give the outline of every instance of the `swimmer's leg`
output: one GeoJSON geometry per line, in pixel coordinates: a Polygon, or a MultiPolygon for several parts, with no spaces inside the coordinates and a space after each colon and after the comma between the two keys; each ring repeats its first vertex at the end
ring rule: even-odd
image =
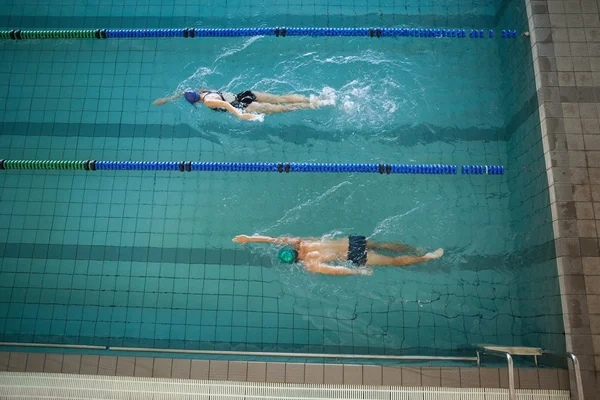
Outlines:
{"type": "Polygon", "coordinates": [[[288,112],[306,109],[314,109],[319,107],[309,103],[283,104],[272,104],[266,103],[254,102],[245,107],[245,111],[266,114],[271,114],[288,112]]]}
{"type": "Polygon", "coordinates": [[[439,249],[434,252],[428,253],[423,256],[419,257],[413,256],[405,256],[391,257],[382,255],[372,251],[367,251],[367,266],[383,266],[402,267],[424,262],[431,260],[440,258],[443,254],[443,249],[439,249]]]}
{"type": "Polygon", "coordinates": [[[252,92],[256,97],[256,101],[264,103],[274,104],[291,103],[291,104],[298,103],[309,103],[311,98],[301,95],[297,94],[277,95],[262,92],[258,92],[252,91],[252,92]]]}
{"type": "Polygon", "coordinates": [[[411,246],[407,245],[397,242],[378,242],[367,240],[367,249],[385,250],[402,253],[403,252],[415,252],[417,249],[411,246]]]}

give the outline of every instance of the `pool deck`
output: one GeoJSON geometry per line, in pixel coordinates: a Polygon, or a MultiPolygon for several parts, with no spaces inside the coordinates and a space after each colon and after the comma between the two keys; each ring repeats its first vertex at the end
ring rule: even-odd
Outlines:
{"type": "MultiPolygon", "coordinates": [[[[317,384],[407,386],[482,388],[508,388],[508,377],[506,368],[411,367],[364,365],[359,365],[246,362],[236,361],[176,359],[166,358],[101,356],[67,354],[0,352],[0,371],[64,373],[96,375],[129,376],[192,379],[229,380],[241,382],[296,383],[317,384]]],[[[532,389],[569,390],[569,376],[566,370],[553,369],[515,368],[515,384],[517,389],[532,389]]]]}
{"type": "Polygon", "coordinates": [[[567,349],[577,355],[581,363],[586,399],[600,398],[600,285],[600,249],[598,240],[600,232],[600,25],[598,2],[589,0],[573,1],[531,1],[526,1],[538,95],[542,137],[550,194],[567,349]]]}

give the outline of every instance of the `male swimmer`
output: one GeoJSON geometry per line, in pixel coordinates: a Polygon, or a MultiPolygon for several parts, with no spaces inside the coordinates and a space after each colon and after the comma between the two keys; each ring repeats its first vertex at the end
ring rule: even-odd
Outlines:
{"type": "Polygon", "coordinates": [[[256,236],[238,235],[232,241],[242,245],[253,242],[260,243],[269,243],[287,246],[279,251],[278,257],[281,263],[295,263],[302,262],[305,269],[311,272],[332,275],[372,275],[372,270],[366,267],[384,266],[403,267],[440,258],[444,253],[441,248],[421,256],[400,256],[392,257],[383,255],[373,250],[384,250],[398,253],[409,252],[419,252],[419,249],[400,243],[380,243],[372,241],[364,236],[351,236],[347,238],[334,240],[315,238],[280,237],[274,238],[263,236],[256,236]],[[350,261],[357,269],[328,265],[327,263],[345,262],[350,261]]]}
{"type": "Polygon", "coordinates": [[[249,120],[256,120],[260,121],[264,120],[264,114],[271,114],[287,112],[306,109],[315,109],[325,105],[332,105],[335,103],[331,100],[308,97],[299,94],[277,95],[267,93],[252,91],[245,91],[236,95],[228,92],[204,89],[194,90],[189,89],[182,93],[178,93],[168,98],[160,98],[154,101],[152,105],[161,105],[179,98],[183,96],[189,103],[193,105],[201,103],[214,111],[225,112],[230,112],[240,119],[249,120]]]}

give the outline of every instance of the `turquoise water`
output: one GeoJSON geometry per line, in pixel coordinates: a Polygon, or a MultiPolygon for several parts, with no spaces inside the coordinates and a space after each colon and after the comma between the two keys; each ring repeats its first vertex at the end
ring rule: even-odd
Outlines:
{"type": "MultiPolygon", "coordinates": [[[[516,221],[521,193],[517,177],[419,176],[368,176],[357,174],[305,174],[98,172],[11,171],[0,174],[0,340],[5,341],[139,346],[143,347],[390,354],[408,353],[455,354],[471,343],[489,342],[512,345],[561,342],[560,306],[536,307],[524,296],[520,270],[530,263],[519,240],[522,227],[516,221]],[[239,234],[319,236],[367,235],[374,239],[447,250],[443,259],[407,268],[378,268],[371,277],[333,277],[307,274],[300,267],[279,265],[275,262],[276,248],[268,246],[237,247],[230,239],[239,234]],[[548,317],[542,327],[529,325],[524,317],[533,310],[548,317]]],[[[244,38],[81,41],[77,40],[2,42],[0,56],[0,159],[59,159],[430,163],[520,165],[523,161],[511,155],[514,111],[509,109],[503,64],[510,54],[495,40],[386,40],[334,38],[244,38]],[[192,107],[183,100],[157,108],[151,101],[189,87],[209,87],[236,92],[249,89],[278,93],[293,92],[309,95],[333,90],[337,106],[267,117],[263,123],[240,121],[231,116],[192,107]]],[[[462,12],[463,2],[420,9],[391,3],[379,7],[380,17],[364,6],[329,8],[332,19],[347,27],[383,21],[389,26],[403,26],[410,14],[449,25],[474,21],[497,22],[499,11],[482,3],[462,12]]],[[[316,7],[260,3],[254,11],[228,5],[229,19],[218,5],[203,23],[234,26],[240,21],[259,25],[284,14],[288,25],[326,22],[328,13],[316,7]]],[[[115,27],[190,21],[177,6],[164,15],[153,11],[157,4],[137,5],[134,16],[110,1],[106,8],[90,6],[88,17],[115,27]]],[[[3,8],[7,27],[16,19],[23,25],[49,26],[48,11],[21,3],[3,8]]],[[[55,9],[57,25],[78,26],[80,9],[65,4],[55,9]]],[[[537,217],[524,213],[533,221],[549,221],[549,211],[541,207],[537,217]]],[[[556,282],[550,277],[544,296],[555,296],[556,282]]]]}

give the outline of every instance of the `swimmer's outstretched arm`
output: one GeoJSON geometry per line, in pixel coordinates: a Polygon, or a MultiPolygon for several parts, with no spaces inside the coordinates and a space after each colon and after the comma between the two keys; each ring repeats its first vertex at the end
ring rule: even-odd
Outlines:
{"type": "Polygon", "coordinates": [[[224,101],[208,99],[203,103],[207,106],[211,108],[221,108],[225,109],[233,114],[237,117],[241,119],[248,120],[258,120],[256,119],[262,120],[261,116],[256,115],[252,114],[247,114],[239,112],[239,110],[234,107],[229,103],[224,101]]]}
{"type": "Polygon", "coordinates": [[[288,245],[295,246],[299,244],[303,240],[299,238],[289,237],[282,237],[274,238],[266,236],[257,236],[237,235],[232,241],[243,245],[247,243],[271,243],[281,245],[288,245]]]}
{"type": "Polygon", "coordinates": [[[178,93],[177,93],[170,97],[166,98],[160,98],[155,100],[152,104],[155,105],[162,105],[166,104],[166,103],[177,99],[183,96],[185,94],[182,92],[178,93]]]}

